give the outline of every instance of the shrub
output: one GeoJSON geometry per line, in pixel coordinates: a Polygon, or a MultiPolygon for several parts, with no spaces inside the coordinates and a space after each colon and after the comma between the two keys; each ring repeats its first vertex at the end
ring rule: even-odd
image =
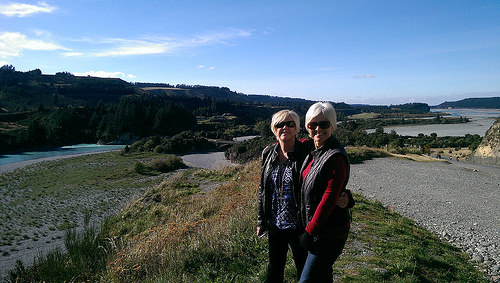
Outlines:
{"type": "Polygon", "coordinates": [[[136,162],[134,166],[134,169],[136,173],[141,174],[145,174],[147,172],[147,168],[144,164],[140,162],[136,162]]]}
{"type": "Polygon", "coordinates": [[[172,171],[180,168],[185,167],[185,165],[182,160],[182,159],[174,155],[167,155],[166,157],[162,158],[155,159],[150,162],[147,167],[151,169],[152,170],[164,173],[172,171]]]}

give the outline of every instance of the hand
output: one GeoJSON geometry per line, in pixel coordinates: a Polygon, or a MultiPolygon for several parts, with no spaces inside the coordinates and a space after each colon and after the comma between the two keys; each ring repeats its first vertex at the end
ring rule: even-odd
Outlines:
{"type": "Polygon", "coordinates": [[[342,191],[337,201],[336,205],[340,207],[340,208],[344,208],[347,207],[349,201],[348,194],[344,191],[342,191]]]}
{"type": "Polygon", "coordinates": [[[306,250],[310,250],[312,248],[313,242],[313,236],[311,235],[306,231],[307,232],[304,232],[300,239],[300,246],[306,250]]]}

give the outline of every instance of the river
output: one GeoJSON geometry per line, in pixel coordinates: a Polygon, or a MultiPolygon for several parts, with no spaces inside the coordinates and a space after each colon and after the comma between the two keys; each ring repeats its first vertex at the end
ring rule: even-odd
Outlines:
{"type": "Polygon", "coordinates": [[[122,149],[125,145],[108,145],[86,144],[78,144],[74,145],[64,146],[51,150],[25,152],[13,154],[0,155],[0,166],[16,163],[30,161],[40,159],[56,157],[69,155],[73,155],[107,151],[118,150],[122,149]]]}
{"type": "MultiPolygon", "coordinates": [[[[393,130],[399,135],[406,136],[417,136],[421,133],[425,135],[430,135],[431,133],[435,133],[439,136],[464,136],[467,134],[484,136],[486,132],[493,124],[498,117],[500,117],[500,109],[431,109],[431,112],[440,113],[446,113],[450,114],[442,117],[465,117],[470,119],[470,122],[457,124],[438,124],[420,125],[398,126],[394,126],[384,127],[384,132],[389,133],[393,130]]],[[[375,131],[375,129],[370,129],[366,132],[371,133],[375,131]]]]}

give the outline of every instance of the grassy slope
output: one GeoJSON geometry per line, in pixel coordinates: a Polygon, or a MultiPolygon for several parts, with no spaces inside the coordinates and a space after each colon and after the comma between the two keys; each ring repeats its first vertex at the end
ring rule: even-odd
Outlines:
{"type": "MultiPolygon", "coordinates": [[[[101,271],[85,276],[73,274],[67,280],[73,278],[111,282],[262,282],[265,275],[267,253],[266,248],[267,240],[255,237],[257,187],[259,176],[259,165],[257,161],[237,168],[226,168],[221,171],[185,170],[161,184],[150,189],[142,196],[104,224],[102,233],[98,239],[102,239],[107,251],[107,264],[101,271]],[[213,181],[220,185],[208,192],[197,193],[213,181]]],[[[483,275],[469,263],[467,255],[446,243],[408,219],[386,209],[378,202],[369,201],[356,194],[357,205],[353,209],[353,228],[344,252],[334,266],[336,280],[347,282],[485,282],[483,275]]],[[[377,156],[383,154],[376,151],[361,151],[354,149],[350,152],[354,160],[361,160],[358,155],[377,156]]],[[[286,268],[286,280],[292,283],[296,273],[290,256],[286,268]]],[[[66,266],[72,260],[66,259],[66,266]]]]}
{"type": "MultiPolygon", "coordinates": [[[[231,173],[223,173],[231,179],[228,183],[207,194],[180,198],[172,186],[166,183],[147,194],[132,207],[122,213],[116,220],[130,214],[130,219],[113,223],[111,227],[119,227],[123,222],[138,221],[138,216],[147,218],[150,224],[148,229],[124,234],[128,240],[113,257],[104,278],[116,282],[130,282],[143,280],[150,282],[262,282],[266,266],[266,240],[255,237],[256,194],[259,167],[256,161],[231,173]],[[149,200],[158,195],[162,195],[160,203],[152,204],[149,200]]],[[[417,225],[412,221],[386,209],[378,202],[372,202],[357,194],[357,204],[353,210],[354,220],[353,228],[344,253],[334,266],[336,279],[346,282],[364,281],[369,282],[453,282],[457,281],[484,282],[483,275],[467,262],[468,256],[417,225]]],[[[295,275],[293,264],[289,256],[286,272],[287,281],[292,282],[295,275]]]]}

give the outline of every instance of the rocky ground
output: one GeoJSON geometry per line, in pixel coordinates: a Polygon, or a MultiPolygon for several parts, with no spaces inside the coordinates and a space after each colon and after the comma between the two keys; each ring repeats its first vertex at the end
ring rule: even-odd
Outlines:
{"type": "Polygon", "coordinates": [[[480,265],[495,282],[500,282],[500,168],[468,164],[463,162],[419,162],[397,159],[380,158],[352,166],[348,188],[369,198],[379,200],[386,206],[415,221],[419,224],[468,253],[473,261],[480,265]]]}

